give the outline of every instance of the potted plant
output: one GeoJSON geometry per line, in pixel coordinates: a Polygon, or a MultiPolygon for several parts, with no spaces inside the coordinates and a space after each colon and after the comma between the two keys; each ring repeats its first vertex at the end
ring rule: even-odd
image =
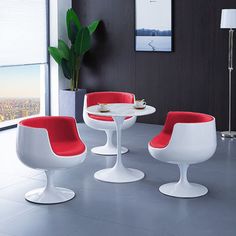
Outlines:
{"type": "Polygon", "coordinates": [[[64,75],[66,79],[70,80],[70,89],[60,90],[59,107],[60,111],[60,115],[64,115],[71,116],[75,117],[77,122],[83,121],[82,115],[84,95],[86,94],[86,89],[79,89],[79,79],[81,63],[84,55],[91,47],[91,39],[92,35],[96,30],[100,21],[93,21],[90,25],[86,26],[82,26],[77,15],[73,9],[69,9],[67,12],[66,19],[67,33],[70,41],[69,45],[61,39],[58,40],[58,47],[49,47],[48,50],[50,54],[54,59],[61,67],[64,75]]]}

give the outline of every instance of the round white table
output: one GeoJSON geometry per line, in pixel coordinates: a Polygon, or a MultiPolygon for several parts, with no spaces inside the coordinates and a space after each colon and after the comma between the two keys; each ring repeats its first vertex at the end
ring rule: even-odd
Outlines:
{"type": "Polygon", "coordinates": [[[145,174],[141,171],[136,169],[127,168],[123,165],[122,161],[121,150],[121,137],[122,125],[126,117],[131,116],[142,116],[152,114],[157,110],[153,107],[147,105],[145,109],[135,109],[134,104],[120,103],[116,103],[112,104],[109,104],[109,112],[100,112],[98,105],[91,106],[87,108],[87,113],[100,116],[111,116],[116,124],[117,138],[117,157],[115,165],[111,168],[107,168],[99,171],[94,174],[95,178],[102,181],[116,183],[121,183],[132,182],[137,181],[143,178],[145,174]]]}

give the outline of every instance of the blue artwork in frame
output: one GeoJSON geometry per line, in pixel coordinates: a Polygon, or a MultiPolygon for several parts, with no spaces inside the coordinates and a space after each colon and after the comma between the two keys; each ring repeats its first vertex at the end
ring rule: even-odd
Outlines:
{"type": "Polygon", "coordinates": [[[136,51],[144,51],[167,52],[172,52],[172,0],[135,0],[136,16],[135,22],[136,20],[135,39],[136,44],[135,47],[136,51]]]}

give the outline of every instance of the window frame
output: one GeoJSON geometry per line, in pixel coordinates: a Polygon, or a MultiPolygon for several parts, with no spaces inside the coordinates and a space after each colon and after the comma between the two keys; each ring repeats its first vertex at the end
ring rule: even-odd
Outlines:
{"type": "MultiPolygon", "coordinates": [[[[48,51],[47,54],[47,63],[28,64],[16,65],[9,65],[10,68],[11,67],[23,66],[32,65],[44,65],[45,67],[45,79],[44,83],[45,87],[45,99],[44,97],[45,105],[45,114],[46,116],[51,114],[50,103],[50,62],[49,64],[50,57],[48,51]]],[[[46,38],[47,47],[49,46],[50,38],[50,21],[49,23],[50,15],[50,5],[49,1],[51,0],[46,0],[46,26],[47,40],[46,38]]],[[[9,129],[16,128],[19,121],[19,120],[24,119],[27,117],[23,117],[25,118],[20,118],[16,120],[12,120],[12,124],[7,125],[2,127],[0,127],[0,131],[8,130],[9,129]]],[[[3,67],[8,67],[8,66],[0,66],[0,68],[3,67]]]]}

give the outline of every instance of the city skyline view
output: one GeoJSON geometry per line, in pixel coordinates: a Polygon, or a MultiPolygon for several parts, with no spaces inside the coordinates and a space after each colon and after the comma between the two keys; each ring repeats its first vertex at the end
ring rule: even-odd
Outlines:
{"type": "Polygon", "coordinates": [[[17,119],[30,116],[39,114],[40,112],[40,99],[38,98],[0,98],[0,123],[6,121],[14,120],[17,119]]]}
{"type": "Polygon", "coordinates": [[[40,112],[40,65],[26,65],[22,66],[0,67],[0,123],[21,118],[39,114],[40,112]]]}

